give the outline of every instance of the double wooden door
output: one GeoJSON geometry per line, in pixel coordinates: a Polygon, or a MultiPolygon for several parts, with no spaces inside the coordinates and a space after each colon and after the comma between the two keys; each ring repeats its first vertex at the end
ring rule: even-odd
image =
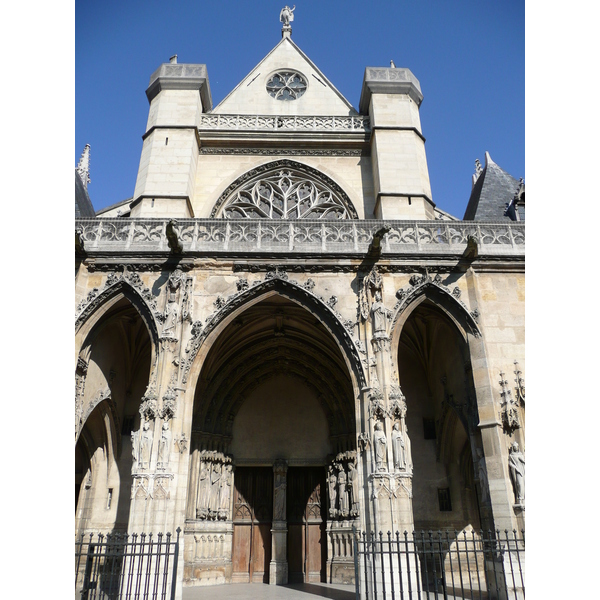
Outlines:
{"type": "Polygon", "coordinates": [[[269,568],[271,557],[271,535],[273,504],[273,469],[269,467],[250,468],[240,467],[235,470],[235,480],[233,518],[233,535],[232,582],[252,582],[269,583],[269,568]]]}
{"type": "Polygon", "coordinates": [[[289,467],[287,474],[287,515],[288,537],[287,546],[289,583],[306,582],[325,582],[326,551],[325,516],[326,507],[325,486],[325,471],[323,467],[311,468],[289,467]]]}

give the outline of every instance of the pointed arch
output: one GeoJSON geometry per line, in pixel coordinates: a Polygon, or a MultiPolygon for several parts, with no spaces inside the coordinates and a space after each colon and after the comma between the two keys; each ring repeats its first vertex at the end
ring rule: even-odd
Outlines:
{"type": "Polygon", "coordinates": [[[316,295],[311,292],[309,284],[302,285],[287,278],[287,274],[277,271],[268,273],[265,279],[232,296],[216,313],[208,317],[203,327],[197,321],[192,328],[193,336],[185,350],[188,355],[183,371],[183,383],[190,383],[191,389],[195,388],[204,359],[213,342],[227,326],[239,315],[251,306],[272,295],[279,295],[301,306],[314,316],[329,332],[339,348],[349,373],[356,395],[366,384],[366,378],[358,350],[348,331],[336,313],[316,295]]]}
{"type": "Polygon", "coordinates": [[[211,213],[211,218],[258,218],[281,219],[359,219],[358,214],[348,195],[340,185],[322,171],[303,163],[287,159],[282,159],[260,165],[244,173],[229,185],[218,198],[211,213]]]}
{"type": "Polygon", "coordinates": [[[459,298],[459,292],[450,290],[442,284],[438,275],[435,280],[425,277],[409,290],[399,290],[396,295],[400,298],[395,308],[390,330],[393,347],[397,347],[403,327],[406,321],[416,308],[427,299],[444,312],[454,324],[466,342],[470,335],[477,338],[481,337],[481,331],[474,316],[459,298]]]}
{"type": "Polygon", "coordinates": [[[146,297],[151,293],[145,288],[140,292],[139,288],[141,283],[138,275],[134,274],[133,280],[139,284],[135,285],[123,276],[109,277],[104,288],[100,290],[94,289],[88,296],[87,301],[82,302],[75,322],[76,344],[77,357],[86,352],[98,330],[97,326],[116,304],[125,299],[136,309],[147,329],[151,342],[152,349],[151,364],[155,366],[159,347],[159,334],[156,316],[156,300],[147,301],[146,297]]]}

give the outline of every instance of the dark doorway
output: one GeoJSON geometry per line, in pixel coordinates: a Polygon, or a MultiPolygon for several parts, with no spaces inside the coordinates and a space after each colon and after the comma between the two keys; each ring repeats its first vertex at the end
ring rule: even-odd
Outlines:
{"type": "Polygon", "coordinates": [[[290,583],[326,582],[326,546],[325,521],[321,503],[325,498],[325,469],[321,467],[310,468],[290,467],[287,473],[287,506],[288,540],[287,544],[288,560],[288,575],[290,583]]]}
{"type": "Polygon", "coordinates": [[[271,467],[259,467],[255,468],[241,467],[236,469],[234,478],[235,482],[233,518],[233,557],[232,582],[250,582],[269,583],[269,566],[271,558],[271,535],[273,502],[272,498],[273,490],[273,471],[271,467]]]}

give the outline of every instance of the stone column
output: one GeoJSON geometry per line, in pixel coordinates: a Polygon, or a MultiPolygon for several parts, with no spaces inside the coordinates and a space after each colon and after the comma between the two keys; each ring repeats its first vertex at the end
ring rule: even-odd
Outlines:
{"type": "Polygon", "coordinates": [[[272,548],[269,577],[269,585],[284,585],[288,583],[287,538],[286,501],[287,479],[287,470],[288,468],[286,460],[278,460],[273,464],[274,478],[273,509],[273,519],[271,532],[272,536],[272,548]]]}
{"type": "MultiPolygon", "coordinates": [[[[375,367],[370,370],[370,388],[365,390],[364,407],[365,431],[359,435],[358,442],[363,457],[362,464],[365,483],[369,488],[368,509],[363,522],[369,535],[374,532],[378,540],[380,531],[386,540],[388,530],[395,536],[395,532],[414,531],[414,521],[412,503],[412,462],[409,439],[405,424],[406,404],[393,368],[392,351],[388,328],[392,312],[386,308],[383,293],[383,281],[375,266],[364,279],[361,294],[361,312],[364,322],[364,336],[369,340],[370,362],[375,367]],[[394,443],[398,446],[394,453],[394,443]]],[[[361,589],[373,593],[375,586],[381,591],[384,577],[386,589],[391,589],[390,571],[381,562],[381,556],[376,554],[364,558],[369,564],[360,564],[360,578],[368,577],[361,589]]],[[[412,555],[409,559],[412,577],[419,570],[412,555]]],[[[410,589],[406,571],[403,570],[402,589],[410,589]]],[[[395,589],[400,589],[401,582],[396,572],[394,582],[395,589]]],[[[416,580],[410,582],[412,589],[416,589],[416,580]]]]}

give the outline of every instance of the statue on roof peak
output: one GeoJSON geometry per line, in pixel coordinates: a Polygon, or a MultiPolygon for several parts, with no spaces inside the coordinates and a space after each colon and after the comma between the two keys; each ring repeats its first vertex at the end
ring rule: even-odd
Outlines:
{"type": "Polygon", "coordinates": [[[294,16],[293,12],[296,7],[291,8],[287,5],[280,11],[280,22],[284,23],[284,28],[290,27],[290,22],[294,20],[294,16]]]}

